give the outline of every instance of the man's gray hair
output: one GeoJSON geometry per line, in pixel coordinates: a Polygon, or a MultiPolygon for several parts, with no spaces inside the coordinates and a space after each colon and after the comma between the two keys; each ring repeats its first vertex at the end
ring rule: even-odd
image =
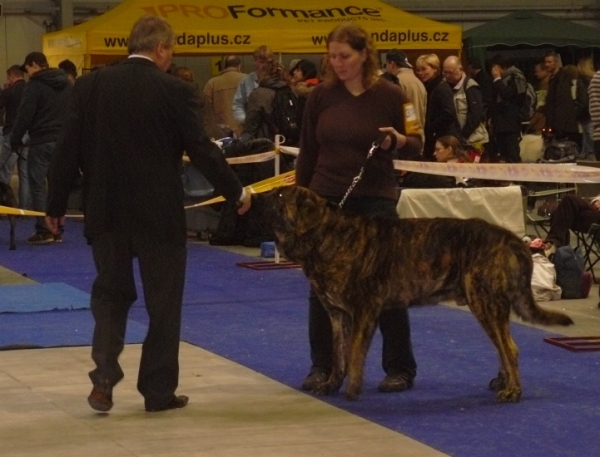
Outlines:
{"type": "Polygon", "coordinates": [[[168,48],[174,47],[175,41],[175,34],[170,25],[164,19],[151,15],[145,15],[136,21],[131,31],[128,41],[128,50],[129,54],[134,54],[144,52],[151,52],[155,50],[157,46],[161,43],[168,48]]]}

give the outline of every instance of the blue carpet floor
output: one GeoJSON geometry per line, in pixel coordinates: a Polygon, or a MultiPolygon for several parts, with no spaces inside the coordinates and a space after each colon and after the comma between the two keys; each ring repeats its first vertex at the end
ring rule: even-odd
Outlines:
{"type": "MultiPolygon", "coordinates": [[[[548,333],[518,324],[512,324],[512,333],[519,348],[523,390],[522,402],[515,404],[497,404],[487,385],[498,369],[495,350],[470,313],[441,306],[430,306],[410,309],[414,349],[418,364],[418,375],[414,389],[401,394],[379,394],[375,389],[383,374],[380,367],[381,339],[377,334],[366,365],[364,393],[358,401],[348,402],[342,394],[321,398],[326,402],[414,438],[450,455],[461,457],[552,456],[596,456],[600,447],[600,434],[596,431],[600,418],[600,358],[597,353],[574,353],[542,342],[548,333]]],[[[307,338],[307,282],[299,270],[259,271],[236,267],[235,262],[248,258],[207,246],[189,245],[182,339],[260,372],[287,385],[298,388],[310,365],[307,338]]],[[[0,257],[0,264],[42,282],[61,282],[88,292],[93,278],[93,267],[89,251],[73,225],[63,245],[45,247],[26,247],[0,257]]],[[[6,342],[6,335],[30,335],[33,344],[42,328],[29,319],[37,315],[51,328],[63,326],[64,340],[52,345],[75,344],[80,333],[91,335],[90,311],[59,311],[46,313],[0,315],[0,341],[6,342]]],[[[143,331],[148,321],[141,300],[131,311],[131,332],[143,331]]],[[[23,339],[7,337],[13,343],[23,339]]]]}

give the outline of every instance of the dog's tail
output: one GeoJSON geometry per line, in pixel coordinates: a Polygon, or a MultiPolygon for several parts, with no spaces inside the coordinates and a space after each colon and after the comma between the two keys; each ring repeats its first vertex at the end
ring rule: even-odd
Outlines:
{"type": "Polygon", "coordinates": [[[570,317],[563,313],[542,308],[535,301],[532,293],[528,293],[529,296],[513,301],[513,309],[516,314],[526,322],[548,326],[557,325],[566,326],[574,324],[574,323],[570,317]]]}

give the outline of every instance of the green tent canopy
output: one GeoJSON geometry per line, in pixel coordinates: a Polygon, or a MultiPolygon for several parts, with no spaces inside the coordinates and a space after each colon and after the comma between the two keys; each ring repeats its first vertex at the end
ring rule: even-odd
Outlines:
{"type": "Polygon", "coordinates": [[[463,40],[464,48],[469,55],[483,56],[487,48],[499,45],[517,47],[525,47],[548,46],[561,47],[572,46],[584,48],[600,47],[600,29],[582,25],[566,20],[555,18],[531,11],[519,11],[501,18],[473,28],[463,32],[463,40]]]}

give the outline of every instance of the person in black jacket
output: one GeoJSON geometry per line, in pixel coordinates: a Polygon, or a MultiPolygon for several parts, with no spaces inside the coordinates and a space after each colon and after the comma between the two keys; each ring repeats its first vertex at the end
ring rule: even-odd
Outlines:
{"type": "Polygon", "coordinates": [[[112,388],[125,376],[117,360],[123,349],[128,312],[137,297],[132,260],[137,257],[149,316],[148,332],[143,345],[137,387],[144,398],[146,411],[158,411],[184,407],[189,399],[184,395],[175,396],[179,377],[178,355],[180,338],[181,314],[186,265],[186,223],[181,173],[183,150],[198,169],[227,200],[238,201],[240,214],[250,208],[250,193],[244,191],[238,179],[227,163],[219,147],[209,139],[203,129],[199,100],[192,85],[166,72],[172,59],[176,35],[164,19],[148,15],[136,21],[128,40],[129,58],[119,64],[88,73],[76,81],[66,123],[59,139],[49,171],[49,194],[46,222],[53,233],[57,233],[59,220],[64,215],[71,185],[82,169],[85,224],[84,233],[91,245],[97,272],[91,292],[91,308],[95,323],[91,356],[97,367],[88,374],[94,386],[87,401],[94,410],[107,411],[113,407],[112,388]]]}
{"type": "MultiPolygon", "coordinates": [[[[26,56],[24,64],[20,68],[29,75],[29,80],[22,93],[22,98],[10,136],[11,149],[16,152],[21,151],[24,146],[23,139],[27,132],[29,136],[29,149],[27,170],[31,196],[32,210],[45,212],[47,195],[46,186],[48,168],[59,133],[63,124],[63,117],[64,109],[67,105],[72,86],[68,81],[66,73],[61,69],[50,69],[45,54],[38,52],[32,52],[26,56]]],[[[62,227],[60,232],[54,235],[47,229],[43,217],[38,217],[35,223],[35,233],[26,240],[30,244],[45,244],[62,241],[62,227]]]]}
{"type": "Polygon", "coordinates": [[[439,59],[436,54],[424,54],[417,58],[415,64],[415,74],[423,83],[427,92],[426,119],[424,129],[425,139],[423,151],[423,155],[427,160],[432,161],[436,160],[434,155],[436,142],[438,138],[448,135],[459,136],[460,130],[452,90],[448,84],[443,84],[443,78],[439,59]]]}
{"type": "Polygon", "coordinates": [[[17,164],[19,181],[18,200],[18,206],[22,209],[26,209],[30,207],[30,195],[27,172],[27,158],[28,148],[23,148],[19,151],[12,151],[10,144],[10,134],[13,127],[22,96],[26,83],[24,79],[24,74],[19,65],[13,65],[7,71],[7,87],[0,94],[0,109],[4,108],[5,112],[5,120],[3,130],[3,141],[0,152],[0,182],[10,185],[11,179],[15,164],[17,164]]]}
{"type": "Polygon", "coordinates": [[[481,90],[484,109],[487,117],[489,117],[489,111],[490,107],[493,103],[494,98],[493,89],[493,78],[486,70],[478,58],[473,57],[468,60],[468,67],[467,67],[469,75],[477,82],[481,90]]]}
{"type": "Polygon", "coordinates": [[[546,67],[551,74],[549,86],[544,107],[544,111],[546,116],[546,126],[552,128],[554,133],[554,138],[558,140],[570,140],[576,142],[581,150],[582,135],[579,130],[578,113],[577,105],[581,106],[585,106],[587,102],[587,93],[583,81],[577,78],[573,82],[573,77],[563,69],[560,57],[555,51],[547,51],[545,58],[545,63],[546,67]]]}
{"type": "Polygon", "coordinates": [[[494,80],[494,102],[491,106],[490,112],[491,138],[496,153],[502,161],[510,163],[521,163],[519,142],[521,138],[522,122],[519,112],[521,104],[525,102],[527,83],[525,76],[510,60],[499,53],[491,59],[492,73],[494,80]]]}
{"type": "MultiPolygon", "coordinates": [[[[286,78],[284,68],[275,58],[266,60],[260,70],[257,71],[259,86],[249,95],[246,116],[241,137],[242,140],[264,138],[274,141],[276,133],[280,133],[278,127],[278,121],[275,117],[276,104],[276,95],[278,91],[285,91],[289,94],[289,98],[294,104],[297,110],[298,103],[296,95],[293,92],[286,78]]],[[[286,138],[285,144],[289,146],[297,146],[297,142],[290,138],[286,138]]],[[[294,120],[297,121],[299,113],[297,113],[294,120]]]]}

